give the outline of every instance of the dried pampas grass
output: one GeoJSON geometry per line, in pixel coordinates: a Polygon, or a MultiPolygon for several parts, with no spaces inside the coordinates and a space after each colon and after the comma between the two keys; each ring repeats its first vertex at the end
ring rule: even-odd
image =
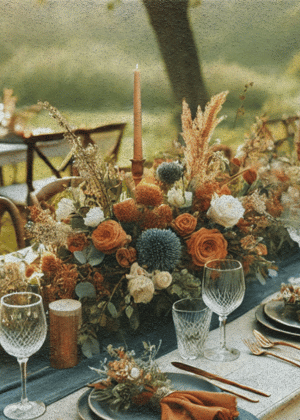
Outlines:
{"type": "Polygon", "coordinates": [[[185,142],[184,153],[187,169],[189,179],[194,179],[201,180],[202,183],[215,175],[212,174],[208,175],[208,165],[213,152],[209,143],[215,128],[225,117],[216,118],[220,111],[228,93],[228,91],[224,91],[212,97],[210,101],[206,106],[204,112],[202,111],[200,106],[198,107],[195,119],[193,121],[189,107],[185,100],[183,101],[182,120],[182,135],[185,142]]]}

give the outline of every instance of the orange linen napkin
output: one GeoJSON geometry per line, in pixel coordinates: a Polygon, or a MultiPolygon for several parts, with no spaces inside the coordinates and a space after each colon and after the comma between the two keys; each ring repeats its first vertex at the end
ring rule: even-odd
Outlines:
{"type": "MultiPolygon", "coordinates": [[[[174,391],[163,397],[159,402],[161,410],[161,420],[232,420],[238,416],[236,397],[229,394],[216,392],[198,391],[174,391]]],[[[149,387],[149,391],[144,391],[134,398],[133,403],[136,405],[146,405],[149,403],[153,403],[153,398],[155,398],[155,390],[149,387]]],[[[105,389],[106,387],[105,383],[98,383],[88,385],[96,389],[105,389]]]]}
{"type": "MultiPolygon", "coordinates": [[[[232,420],[237,417],[239,414],[236,407],[237,406],[236,399],[233,395],[215,392],[197,391],[174,391],[160,400],[161,414],[161,420],[232,420]]],[[[153,396],[153,392],[144,392],[138,396],[134,403],[139,405],[143,405],[150,401],[153,396]]]]}

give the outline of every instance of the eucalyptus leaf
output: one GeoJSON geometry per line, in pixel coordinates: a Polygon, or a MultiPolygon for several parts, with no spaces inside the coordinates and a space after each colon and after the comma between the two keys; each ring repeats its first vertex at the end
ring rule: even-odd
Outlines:
{"type": "Polygon", "coordinates": [[[81,282],[76,285],[75,292],[77,296],[81,299],[85,297],[94,298],[96,297],[96,291],[94,285],[93,285],[89,282],[81,282]]]}
{"type": "Polygon", "coordinates": [[[111,302],[109,302],[107,306],[107,308],[110,314],[113,318],[117,318],[118,317],[118,313],[116,308],[114,304],[111,302]]]}
{"type": "Polygon", "coordinates": [[[127,306],[125,310],[125,312],[128,318],[130,319],[132,315],[134,310],[132,306],[127,306]]]}
{"type": "Polygon", "coordinates": [[[129,323],[130,321],[130,325],[133,330],[136,330],[139,326],[140,325],[139,316],[138,310],[135,309],[133,312],[133,313],[130,318],[129,323]]]}
{"type": "Polygon", "coordinates": [[[257,270],[256,272],[256,276],[259,281],[262,285],[265,285],[266,284],[266,280],[260,271],[261,270],[257,270]]]}
{"type": "Polygon", "coordinates": [[[102,252],[96,249],[92,243],[87,247],[85,248],[81,251],[75,251],[73,254],[76,259],[82,264],[84,264],[88,263],[92,266],[96,266],[102,263],[103,260],[105,256],[102,252]]]}
{"type": "Polygon", "coordinates": [[[90,337],[90,335],[85,342],[82,345],[81,349],[83,354],[88,358],[90,358],[100,353],[100,347],[98,342],[94,337],[90,337]]]}
{"type": "Polygon", "coordinates": [[[72,229],[81,229],[86,230],[86,227],[84,223],[83,217],[79,216],[81,215],[75,214],[77,215],[72,215],[71,220],[71,225],[72,229]]]}

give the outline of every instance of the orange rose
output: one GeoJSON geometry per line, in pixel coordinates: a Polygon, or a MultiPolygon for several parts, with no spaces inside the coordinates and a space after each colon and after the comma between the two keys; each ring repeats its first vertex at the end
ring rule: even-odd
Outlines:
{"type": "Polygon", "coordinates": [[[116,253],[116,257],[117,261],[121,267],[130,267],[133,262],[136,261],[137,251],[132,247],[128,247],[130,248],[119,248],[116,253]]]}
{"type": "Polygon", "coordinates": [[[194,232],[195,229],[197,224],[197,220],[195,217],[188,213],[184,213],[184,214],[179,215],[174,221],[172,225],[173,227],[180,236],[186,236],[194,232]]]}
{"type": "Polygon", "coordinates": [[[200,267],[204,266],[207,261],[214,259],[222,259],[226,257],[227,253],[227,242],[223,236],[218,229],[210,229],[202,228],[191,235],[191,238],[186,242],[188,251],[188,253],[192,256],[192,260],[194,264],[200,267]]]}
{"type": "Polygon", "coordinates": [[[78,233],[68,238],[67,241],[68,248],[70,252],[81,251],[88,245],[88,240],[85,234],[83,233],[78,233]]]}
{"type": "Polygon", "coordinates": [[[111,254],[115,252],[119,248],[123,246],[131,240],[131,239],[117,222],[112,220],[108,220],[101,223],[94,231],[92,235],[92,240],[95,247],[97,249],[105,254],[111,254]]]}

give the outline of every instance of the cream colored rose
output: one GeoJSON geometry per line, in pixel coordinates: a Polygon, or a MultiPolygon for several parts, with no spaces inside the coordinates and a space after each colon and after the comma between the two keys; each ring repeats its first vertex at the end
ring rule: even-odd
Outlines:
{"type": "Polygon", "coordinates": [[[212,198],[210,205],[210,207],[207,212],[207,216],[217,223],[227,228],[232,227],[237,224],[239,220],[243,217],[245,210],[239,200],[230,195],[223,195],[220,197],[215,193],[212,198]]]}
{"type": "Polygon", "coordinates": [[[93,227],[97,227],[104,219],[105,221],[104,213],[100,207],[94,207],[89,210],[84,219],[84,224],[87,226],[93,227]]]}
{"type": "Polygon", "coordinates": [[[60,221],[67,218],[70,214],[76,211],[74,204],[72,200],[67,198],[63,198],[59,201],[56,212],[56,217],[57,221],[60,221]]]}
{"type": "Polygon", "coordinates": [[[148,303],[152,300],[154,293],[155,290],[153,282],[150,278],[142,275],[138,275],[140,276],[135,277],[130,280],[128,284],[128,288],[130,295],[134,298],[134,302],[137,303],[148,303]]]}
{"type": "Polygon", "coordinates": [[[155,271],[153,276],[152,278],[155,288],[155,289],[159,290],[167,288],[172,282],[172,275],[168,272],[155,271]]]}
{"type": "Polygon", "coordinates": [[[173,206],[176,207],[187,207],[191,205],[193,196],[192,192],[185,192],[183,196],[183,192],[181,189],[177,189],[174,187],[169,190],[167,195],[168,203],[173,206]]]}

